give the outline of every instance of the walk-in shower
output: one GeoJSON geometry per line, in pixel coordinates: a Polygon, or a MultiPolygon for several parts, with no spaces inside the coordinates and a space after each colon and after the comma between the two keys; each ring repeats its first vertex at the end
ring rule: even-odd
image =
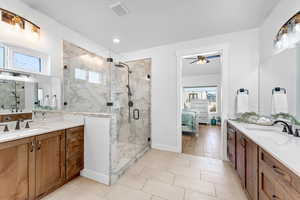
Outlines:
{"type": "MultiPolygon", "coordinates": [[[[115,67],[122,68],[126,68],[127,70],[127,85],[126,85],[128,92],[127,91],[128,99],[128,122],[131,123],[131,108],[133,107],[132,94],[133,96],[130,84],[130,75],[132,72],[130,69],[129,65],[128,65],[125,63],[120,62],[116,64],[115,63],[115,67]]],[[[137,112],[135,109],[135,113],[137,112]]]]}

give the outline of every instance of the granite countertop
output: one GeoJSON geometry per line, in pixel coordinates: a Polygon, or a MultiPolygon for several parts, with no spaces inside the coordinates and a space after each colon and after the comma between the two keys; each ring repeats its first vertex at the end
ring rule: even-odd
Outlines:
{"type": "Polygon", "coordinates": [[[31,128],[27,129],[24,128],[24,127],[20,130],[14,131],[16,130],[12,130],[9,132],[4,132],[0,131],[0,143],[11,141],[28,137],[30,137],[47,133],[60,130],[71,128],[84,125],[84,123],[82,122],[73,122],[66,120],[62,120],[50,121],[46,120],[44,121],[40,121],[34,122],[31,124],[31,128]]]}
{"type": "Polygon", "coordinates": [[[299,155],[300,151],[300,138],[295,137],[282,132],[282,127],[278,127],[270,126],[268,127],[249,124],[241,123],[235,121],[229,120],[230,125],[231,124],[240,131],[246,136],[279,161],[292,171],[297,175],[300,176],[300,159],[299,155]]]}

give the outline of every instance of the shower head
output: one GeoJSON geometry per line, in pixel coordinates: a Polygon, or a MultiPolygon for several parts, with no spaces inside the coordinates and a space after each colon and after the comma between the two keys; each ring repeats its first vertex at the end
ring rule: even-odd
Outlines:
{"type": "Polygon", "coordinates": [[[131,71],[129,65],[125,64],[127,63],[120,62],[116,64],[115,63],[115,67],[122,68],[127,68],[128,72],[131,73],[131,71]]]}

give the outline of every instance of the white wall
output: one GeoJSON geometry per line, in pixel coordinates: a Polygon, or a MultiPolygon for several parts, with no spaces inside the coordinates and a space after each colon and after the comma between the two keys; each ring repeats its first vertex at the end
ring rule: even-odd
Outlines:
{"type": "Polygon", "coordinates": [[[296,48],[292,49],[288,49],[273,57],[263,64],[261,66],[260,98],[260,113],[266,115],[270,115],[272,110],[271,104],[272,100],[272,92],[271,94],[272,89],[276,87],[280,87],[285,88],[287,92],[289,111],[292,115],[296,115],[297,102],[296,99],[297,95],[297,49],[296,48]]]}
{"type": "MultiPolygon", "coordinates": [[[[10,31],[7,27],[8,25],[4,23],[0,22],[0,41],[7,43],[32,49],[38,51],[42,52],[50,56],[51,68],[51,75],[62,78],[63,61],[62,58],[62,40],[66,40],[97,54],[105,57],[108,55],[108,51],[103,47],[98,45],[94,42],[64,26],[55,21],[51,18],[41,13],[36,10],[31,8],[19,0],[0,0],[0,7],[7,10],[11,11],[33,22],[41,27],[41,31],[40,40],[31,40],[26,38],[24,34],[10,31]]],[[[58,94],[57,93],[59,101],[61,94],[58,94]]],[[[61,91],[60,89],[56,89],[56,91],[61,91]]]]}
{"type": "Polygon", "coordinates": [[[202,86],[219,86],[220,84],[221,78],[220,74],[209,74],[211,75],[207,75],[189,76],[183,76],[183,87],[187,87],[202,86]]]}
{"type": "Polygon", "coordinates": [[[245,31],[205,38],[152,48],[134,52],[130,52],[123,55],[126,60],[132,60],[144,58],[152,58],[152,146],[159,147],[162,149],[177,150],[179,145],[177,139],[177,122],[176,118],[177,104],[177,91],[176,52],[178,51],[201,48],[208,46],[223,44],[225,43],[229,45],[229,85],[230,87],[228,93],[230,98],[229,109],[229,116],[234,116],[234,102],[236,91],[237,89],[242,87],[250,89],[250,107],[253,111],[257,111],[258,105],[258,65],[259,61],[258,48],[258,30],[256,29],[245,31]]]}
{"type": "MultiPolygon", "coordinates": [[[[266,73],[261,74],[261,78],[260,86],[261,90],[260,105],[260,111],[265,114],[268,114],[270,111],[270,97],[264,93],[270,94],[271,84],[273,85],[277,83],[284,87],[288,89],[289,102],[290,110],[292,114],[296,114],[296,108],[298,109],[298,113],[300,113],[300,106],[297,106],[299,101],[300,95],[299,88],[297,88],[300,82],[296,83],[296,78],[298,78],[298,82],[300,76],[296,77],[297,71],[299,75],[299,62],[296,67],[295,55],[296,51],[288,50],[279,54],[275,54],[275,51],[273,47],[273,41],[276,35],[283,24],[295,14],[300,10],[300,0],[281,0],[266,19],[260,28],[259,38],[260,46],[260,59],[261,71],[266,73]],[[298,99],[297,101],[296,96],[298,99]]],[[[297,115],[300,117],[300,114],[297,115]]]]}
{"type": "Polygon", "coordinates": [[[273,41],[277,33],[283,24],[295,14],[300,10],[300,1],[298,0],[281,0],[266,19],[260,28],[260,57],[261,63],[265,62],[268,59],[274,54],[273,45],[273,41]]]}

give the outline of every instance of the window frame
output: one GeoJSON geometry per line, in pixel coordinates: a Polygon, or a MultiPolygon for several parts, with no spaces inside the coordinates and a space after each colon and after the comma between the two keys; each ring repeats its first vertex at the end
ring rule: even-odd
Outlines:
{"type": "Polygon", "coordinates": [[[195,86],[187,87],[183,87],[184,90],[187,89],[203,88],[216,88],[216,111],[214,112],[210,112],[208,108],[208,113],[214,115],[212,114],[216,114],[219,113],[219,109],[218,106],[219,108],[218,102],[219,104],[218,100],[218,96],[219,86],[217,85],[214,85],[210,86],[195,86]]]}
{"type": "Polygon", "coordinates": [[[0,47],[4,47],[5,51],[4,60],[4,68],[0,68],[0,69],[4,70],[8,70],[12,71],[29,73],[31,74],[46,75],[50,75],[50,57],[44,53],[40,52],[34,50],[16,46],[11,45],[3,43],[0,42],[0,47]],[[40,68],[41,69],[38,73],[38,71],[34,71],[23,69],[18,68],[13,66],[14,60],[14,53],[24,54],[25,55],[34,57],[38,57],[40,60],[41,65],[40,68]]]}

